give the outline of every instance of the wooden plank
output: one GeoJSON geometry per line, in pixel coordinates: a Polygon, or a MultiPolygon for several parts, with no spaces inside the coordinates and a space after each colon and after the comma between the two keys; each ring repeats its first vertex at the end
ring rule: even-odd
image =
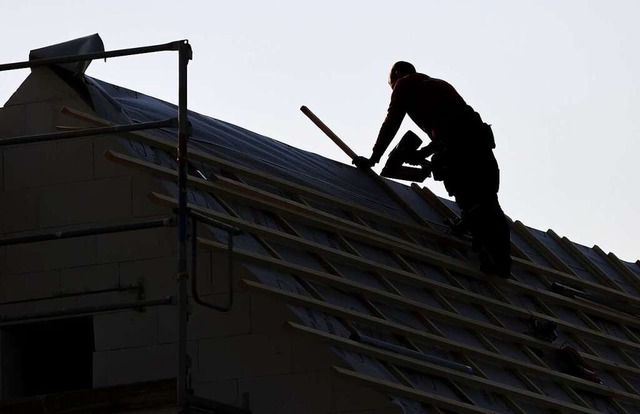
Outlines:
{"type": "MultiPolygon", "coordinates": [[[[435,333],[441,336],[445,336],[429,318],[421,310],[412,310],[412,315],[416,317],[430,332],[435,333]]],[[[404,297],[401,291],[390,281],[376,272],[371,273],[387,290],[385,293],[391,293],[400,297],[404,297]]],[[[393,251],[391,253],[395,261],[399,263],[403,269],[417,275],[419,275],[406,260],[397,252],[393,251]]],[[[468,402],[474,401],[454,382],[449,379],[445,379],[448,385],[452,387],[456,393],[464,396],[464,400],[468,402]]],[[[504,397],[505,401],[515,412],[525,414],[524,410],[508,397],[504,397]]],[[[479,331],[474,326],[471,330],[478,339],[493,346],[489,340],[479,331]]],[[[343,237],[338,235],[342,244],[348,247],[349,251],[362,257],[352,245],[343,237]]],[[[408,342],[411,348],[420,352],[420,348],[411,341],[403,340],[408,342]]],[[[439,295],[435,298],[445,305],[449,303],[439,295]]],[[[476,367],[476,375],[486,376],[483,372],[476,367]]],[[[475,367],[475,364],[466,357],[462,358],[475,367]]],[[[368,297],[364,291],[359,297],[368,297]]],[[[455,308],[451,307],[452,311],[456,313],[460,313],[455,308]]],[[[491,315],[490,311],[483,308],[485,312],[491,315]]]]}
{"type": "MultiPolygon", "coordinates": [[[[584,289],[588,293],[596,293],[612,302],[626,303],[635,306],[640,306],[640,300],[622,291],[598,284],[579,278],[572,269],[568,266],[540,241],[520,222],[516,220],[515,226],[521,236],[535,248],[541,254],[550,262],[560,270],[553,272],[546,272],[549,276],[553,275],[556,280],[566,283],[572,286],[578,286],[584,289]]],[[[514,261],[526,268],[531,268],[531,264],[525,262],[521,259],[514,258],[514,261]]],[[[534,265],[532,269],[540,266],[534,265]]],[[[602,303],[600,304],[606,306],[606,304],[602,303]]]]}
{"type": "MultiPolygon", "coordinates": [[[[566,247],[567,250],[583,265],[594,274],[598,276],[600,280],[621,291],[627,293],[621,286],[617,284],[613,278],[609,277],[606,273],[581,251],[567,238],[565,237],[560,238],[556,233],[549,229],[549,232],[556,241],[566,247]]],[[[630,356],[623,349],[617,350],[627,363],[631,366],[639,367],[638,363],[630,356]]],[[[620,325],[621,330],[633,341],[640,342],[636,336],[628,329],[624,325],[620,325]]],[[[598,324],[590,320],[587,315],[580,315],[582,319],[591,324],[595,330],[603,331],[598,324]]],[[[618,375],[617,380],[624,384],[625,380],[618,375]]],[[[611,306],[615,308],[617,306],[611,306]]]]}
{"type": "MultiPolygon", "coordinates": [[[[445,204],[443,200],[438,197],[425,186],[421,188],[415,182],[410,186],[420,196],[433,208],[440,214],[442,218],[454,219],[458,216],[449,205],[445,204]]],[[[506,328],[505,324],[484,305],[478,305],[483,312],[493,323],[502,327],[506,328]]],[[[517,377],[532,390],[541,393],[540,389],[525,375],[520,372],[516,372],[517,377]]],[[[541,365],[545,365],[543,361],[533,352],[525,346],[521,345],[522,352],[541,365]]],[[[512,255],[532,261],[532,260],[513,243],[511,245],[512,255]]],[[[493,285],[489,284],[494,294],[498,296],[504,302],[511,303],[508,297],[493,285]]],[[[569,395],[576,401],[587,406],[583,399],[580,397],[568,387],[562,386],[569,395]]],[[[489,349],[498,352],[498,350],[487,337],[480,335],[479,338],[484,345],[489,349]]],[[[448,278],[460,288],[464,287],[450,272],[446,272],[448,278]]],[[[536,303],[544,309],[545,305],[540,305],[541,301],[535,297],[528,296],[529,299],[536,303]]],[[[452,305],[448,304],[448,308],[458,313],[452,305]]],[[[434,292],[435,298],[441,298],[442,295],[434,292]]],[[[516,277],[516,273],[511,276],[516,277]]]]}
{"type": "Polygon", "coordinates": [[[596,276],[603,284],[620,291],[626,293],[620,286],[594,263],[581,251],[573,244],[573,242],[566,237],[561,237],[551,229],[546,232],[575,259],[582,265],[584,266],[587,271],[596,276]]]}
{"type": "Polygon", "coordinates": [[[614,253],[606,253],[598,246],[594,244],[593,249],[617,271],[619,275],[623,276],[627,282],[631,285],[635,287],[640,292],[640,279],[626,266],[622,262],[614,253]]]}
{"type": "Polygon", "coordinates": [[[299,109],[334,142],[339,148],[343,150],[347,156],[353,160],[358,157],[356,153],[325,124],[310,110],[305,106],[303,106],[299,109]]]}
{"type": "Polygon", "coordinates": [[[349,379],[354,380],[392,395],[403,397],[423,402],[453,412],[461,414],[495,414],[495,412],[488,410],[469,404],[432,394],[428,394],[419,390],[359,373],[358,372],[334,366],[334,370],[339,374],[349,379]]]}
{"type": "Polygon", "coordinates": [[[577,279],[578,279],[577,275],[573,271],[573,270],[531,233],[522,222],[516,220],[514,223],[514,228],[523,239],[528,243],[540,254],[557,269],[570,275],[577,279]]]}
{"type": "MultiPolygon", "coordinates": [[[[499,352],[497,348],[485,334],[485,332],[481,332],[474,323],[466,327],[486,348],[494,352],[499,352]]],[[[432,294],[442,307],[437,311],[448,310],[454,314],[467,318],[440,293],[431,291],[432,294]]],[[[503,328],[506,328],[502,321],[483,305],[478,305],[479,309],[496,325],[503,328]]],[[[401,264],[403,269],[417,275],[419,273],[402,256],[394,251],[394,258],[401,264]]],[[[426,323],[432,328],[432,332],[435,332],[441,336],[445,336],[430,319],[431,314],[426,315],[423,311],[417,313],[422,316],[421,320],[426,323]]],[[[509,407],[517,413],[527,414],[517,403],[508,398],[504,397],[505,401],[509,407]]],[[[488,378],[488,376],[469,358],[463,355],[462,359],[469,365],[474,367],[476,374],[488,378]]],[[[524,345],[519,344],[522,352],[537,362],[541,360],[524,345]]],[[[525,374],[517,371],[516,376],[525,384],[531,385],[533,384],[525,374]]],[[[443,269],[446,276],[460,288],[465,288],[449,272],[443,269]]],[[[392,293],[398,295],[404,299],[408,299],[396,288],[392,293]]],[[[510,302],[503,295],[499,295],[500,299],[508,303],[510,302]]],[[[539,391],[536,387],[531,387],[532,390],[539,391]]],[[[494,289],[494,292],[501,292],[494,289]]]]}
{"type": "Polygon", "coordinates": [[[545,408],[562,410],[563,413],[592,413],[592,410],[552,398],[540,393],[536,393],[507,384],[494,381],[447,368],[439,365],[368,345],[342,337],[331,334],[293,322],[287,322],[287,326],[295,331],[352,351],[390,363],[396,364],[432,376],[451,379],[474,388],[478,388],[515,398],[545,408]]]}
{"type": "Polygon", "coordinates": [[[589,391],[608,398],[614,398],[631,402],[635,404],[640,404],[640,396],[625,392],[556,371],[519,360],[511,357],[481,349],[396,323],[387,321],[349,309],[317,300],[252,281],[243,279],[243,283],[250,289],[257,292],[277,297],[291,304],[310,307],[328,314],[354,320],[389,332],[399,333],[450,351],[470,355],[491,363],[497,364],[507,369],[520,370],[537,375],[541,375],[553,381],[566,382],[575,388],[589,391]]]}
{"type": "Polygon", "coordinates": [[[458,218],[454,211],[444,204],[432,191],[425,187],[421,187],[416,183],[412,183],[411,188],[425,201],[432,207],[436,210],[436,212],[446,219],[453,219],[458,218]]]}
{"type": "MultiPolygon", "coordinates": [[[[457,214],[446,204],[430,190],[426,186],[422,187],[419,186],[414,183],[412,187],[432,208],[436,209],[443,218],[456,218],[457,214]]],[[[511,242],[511,252],[512,258],[514,257],[520,258],[533,263],[533,260],[513,242],[511,242]]],[[[513,223],[508,216],[505,216],[509,225],[510,229],[513,227],[513,223]]],[[[511,276],[517,276],[513,272],[511,276]]]]}
{"type": "MultiPolygon", "coordinates": [[[[526,259],[515,257],[514,262],[527,270],[544,276],[550,275],[566,279],[566,275],[561,272],[555,272],[546,267],[540,266],[526,259]]],[[[172,143],[166,141],[138,133],[132,135],[143,140],[148,140],[148,143],[153,143],[169,150],[175,150],[172,143]]],[[[212,163],[216,158],[197,150],[189,150],[189,156],[204,162],[212,163]]],[[[88,114],[82,114],[78,111],[72,110],[68,108],[63,108],[63,110],[73,115],[83,117],[94,122],[103,124],[108,122],[92,116],[88,114]]],[[[446,238],[447,242],[468,245],[461,241],[451,237],[431,231],[432,235],[441,240],[446,238]]],[[[574,278],[569,281],[579,283],[583,280],[574,278]]],[[[591,289],[599,289],[600,285],[592,284],[591,289]]],[[[428,226],[420,230],[429,233],[428,226]]],[[[339,200],[333,200],[343,204],[346,202],[339,200]]],[[[227,162],[222,160],[218,159],[214,162],[227,162]]],[[[354,210],[360,208],[359,206],[353,206],[354,210]]],[[[403,225],[412,225],[407,223],[403,223],[403,225]]],[[[317,192],[315,196],[321,196],[317,192]]],[[[601,292],[607,294],[612,292],[601,292]]],[[[256,176],[263,176],[261,173],[256,176]]],[[[305,187],[298,187],[299,190],[305,187]]]]}
{"type": "MultiPolygon", "coordinates": [[[[369,312],[373,315],[384,319],[388,319],[382,311],[372,302],[367,298],[357,293],[355,299],[363,303],[369,312]]],[[[339,279],[345,278],[338,269],[321,255],[317,254],[310,255],[326,270],[332,273],[339,279]]],[[[291,234],[297,237],[302,237],[292,224],[280,216],[276,216],[277,222],[291,234]]],[[[406,377],[404,373],[392,366],[391,372],[405,384],[410,384],[410,380],[406,377]]],[[[352,253],[357,254],[354,248],[344,239],[339,235],[335,235],[340,244],[352,253]]],[[[412,347],[416,350],[420,350],[409,339],[397,335],[397,339],[409,347],[412,347]]],[[[340,320],[353,333],[358,332],[356,327],[346,320],[340,320]]],[[[463,390],[458,387],[457,384],[451,383],[452,388],[468,399],[463,390]]],[[[308,286],[311,287],[307,280],[296,277],[296,280],[300,283],[304,283],[308,286]]],[[[238,176],[233,178],[240,180],[238,176]]],[[[322,298],[322,296],[318,291],[318,295],[322,298]]]]}
{"type": "MultiPolygon", "coordinates": [[[[547,234],[551,236],[553,240],[566,250],[566,251],[592,274],[596,275],[603,283],[622,292],[629,294],[611,278],[607,275],[581,251],[566,237],[561,237],[552,230],[548,230],[547,234]]],[[[583,313],[579,311],[578,316],[595,331],[604,332],[602,328],[583,313]]],[[[616,350],[629,366],[638,367],[638,363],[622,349],[616,350]]],[[[583,348],[589,350],[593,355],[597,355],[596,351],[590,346],[590,344],[581,337],[575,337],[583,348]]],[[[619,382],[624,383],[625,379],[621,377],[618,373],[614,372],[614,376],[619,382]]],[[[617,305],[608,304],[605,297],[604,304],[617,310],[617,305]]],[[[595,303],[601,301],[594,298],[595,303]]],[[[620,327],[624,329],[624,325],[620,327]]]]}
{"type": "MultiPolygon", "coordinates": [[[[575,277],[569,278],[564,277],[563,281],[572,283],[585,284],[589,287],[594,288],[598,290],[600,285],[593,284],[578,277],[569,266],[568,266],[530,233],[520,221],[516,221],[511,227],[516,231],[540,253],[546,259],[561,271],[575,277]]],[[[429,196],[429,191],[416,185],[411,186],[429,203],[446,217],[450,217],[456,215],[440,200],[434,196],[429,196]],[[439,205],[439,209],[435,207],[439,205]]],[[[548,276],[537,271],[537,269],[532,269],[531,264],[535,267],[542,267],[537,265],[520,249],[512,241],[511,246],[517,253],[517,257],[512,257],[513,261],[542,276],[548,276]]],[[[632,297],[621,289],[616,284],[611,287],[626,296],[626,300],[632,297]]],[[[635,284],[640,290],[640,282],[636,278],[635,284]]],[[[551,234],[556,234],[550,230],[551,234]]],[[[607,280],[602,278],[609,284],[607,280]]]]}
{"type": "MultiPolygon", "coordinates": [[[[385,179],[381,177],[368,167],[363,169],[359,169],[386,192],[406,213],[418,223],[428,226],[428,222],[409,205],[391,186],[385,179]]],[[[314,114],[306,107],[302,105],[301,111],[307,116],[337,145],[353,160],[357,159],[357,154],[349,147],[327,126],[314,114]]]]}
{"type": "MultiPolygon", "coordinates": [[[[421,188],[414,183],[412,187],[422,198],[440,213],[442,217],[455,218],[456,216],[455,212],[431,191],[425,187],[421,188]]],[[[540,394],[544,393],[536,384],[532,382],[528,376],[521,372],[515,370],[515,374],[518,378],[528,389],[540,394]]],[[[506,329],[506,325],[489,309],[483,305],[477,305],[482,312],[496,325],[506,329]]],[[[498,348],[485,336],[474,329],[470,329],[478,338],[483,345],[488,349],[494,352],[500,352],[498,348]]],[[[525,345],[519,343],[521,351],[531,359],[540,365],[547,366],[537,354],[533,352],[525,345]]],[[[460,314],[450,302],[438,292],[432,292],[435,298],[442,303],[444,308],[449,309],[455,313],[460,314]]],[[[584,406],[588,406],[583,399],[579,396],[569,387],[564,384],[560,386],[576,401],[584,406]]],[[[494,296],[507,303],[511,304],[509,298],[493,285],[489,284],[494,296]]],[[[451,273],[445,270],[445,274],[452,284],[460,288],[466,288],[451,273]]],[[[516,404],[507,400],[507,402],[512,409],[519,413],[526,414],[524,410],[516,404]]],[[[515,247],[515,253],[518,257],[529,258],[522,252],[512,242],[512,254],[515,247]]],[[[467,364],[474,366],[476,372],[480,371],[476,364],[468,358],[464,358],[467,364]]],[[[529,296],[527,297],[544,309],[545,307],[537,298],[529,296]]]]}
{"type": "MultiPolygon", "coordinates": [[[[193,176],[188,176],[189,184],[193,187],[224,194],[228,196],[247,201],[254,205],[259,205],[278,213],[298,217],[301,221],[314,222],[319,226],[330,228],[334,231],[365,241],[378,247],[387,246],[403,254],[422,261],[473,277],[499,282],[502,287],[520,290],[534,290],[535,295],[545,294],[542,291],[512,280],[506,280],[485,274],[465,263],[447,256],[393,237],[384,233],[375,231],[329,214],[248,186],[241,186],[229,180],[220,179],[213,181],[204,180],[193,176]],[[372,232],[381,237],[372,237],[372,232]]],[[[599,285],[579,279],[554,269],[545,268],[518,258],[513,259],[528,270],[539,273],[546,274],[562,281],[580,283],[599,292],[604,296],[608,294],[614,300],[619,298],[626,302],[631,301],[640,306],[640,298],[628,296],[621,292],[599,285]]],[[[106,156],[113,161],[138,168],[166,179],[174,179],[178,176],[174,170],[147,162],[112,151],[107,151],[106,156]]],[[[547,295],[547,300],[554,297],[547,295]]]]}
{"type": "MultiPolygon", "coordinates": [[[[356,293],[357,299],[362,302],[373,315],[384,319],[388,319],[384,313],[372,302],[366,297],[356,293]]],[[[323,258],[320,254],[312,254],[321,264],[324,268],[338,276],[344,278],[334,265],[323,258]]],[[[472,403],[473,401],[459,385],[449,380],[445,380],[452,390],[462,398],[466,402],[472,403]]],[[[351,253],[360,257],[362,257],[350,242],[337,233],[335,236],[341,244],[351,253]]],[[[404,344],[409,348],[420,352],[420,348],[409,339],[402,336],[396,335],[399,342],[404,344]]],[[[404,373],[393,366],[390,366],[391,372],[399,378],[403,383],[407,384],[411,383],[404,373]]],[[[394,286],[382,276],[375,272],[371,272],[372,276],[390,289],[397,292],[394,286]]],[[[290,233],[300,237],[295,228],[284,219],[278,216],[276,216],[283,226],[290,233]]],[[[431,322],[421,313],[417,312],[414,316],[424,324],[427,329],[432,326],[431,322]]],[[[522,412],[514,402],[506,400],[518,412],[522,412]]],[[[358,330],[354,327],[350,327],[349,321],[342,322],[354,332],[358,330]]],[[[306,203],[304,199],[298,198],[302,203],[306,203]]],[[[239,179],[237,176],[233,178],[239,179]]]]}
{"type": "MultiPolygon", "coordinates": [[[[370,297],[364,295],[364,292],[352,291],[356,299],[363,302],[372,315],[388,320],[390,320],[380,308],[372,302],[370,297]]],[[[334,280],[343,281],[349,281],[332,263],[325,259],[321,255],[317,255],[323,266],[337,276],[334,280]]],[[[445,379],[448,385],[467,402],[472,402],[472,400],[459,385],[448,379],[445,379]]],[[[372,278],[393,291],[399,293],[392,283],[376,272],[370,272],[372,278]]],[[[336,235],[336,237],[343,247],[352,254],[362,257],[362,255],[346,240],[341,235],[336,235]]],[[[401,343],[414,351],[421,352],[420,348],[411,340],[396,334],[396,338],[401,343]]],[[[425,318],[423,314],[419,312],[413,311],[412,315],[424,325],[425,329],[429,329],[432,325],[429,320],[425,318]]],[[[404,383],[410,384],[410,380],[406,378],[405,374],[393,367],[392,372],[402,379],[404,383]]]]}
{"type": "MultiPolygon", "coordinates": [[[[555,352],[558,348],[554,344],[498,326],[479,321],[447,310],[438,308],[389,292],[384,291],[353,281],[311,269],[244,250],[236,249],[234,253],[238,261],[265,266],[271,269],[297,275],[303,278],[318,281],[348,292],[353,292],[403,308],[420,312],[425,312],[429,318],[450,323],[470,329],[481,329],[504,340],[546,351],[555,352]]],[[[632,375],[640,375],[640,369],[622,366],[614,362],[588,354],[582,353],[583,358],[593,366],[607,369],[616,372],[626,372],[632,375]]],[[[202,239],[198,239],[203,246],[220,251],[227,247],[221,243],[202,239]]],[[[526,316],[530,313],[514,307],[514,315],[526,316]]],[[[564,325],[568,322],[558,321],[564,325]]]]}
{"type": "MultiPolygon", "coordinates": [[[[411,187],[416,192],[433,208],[444,218],[455,218],[456,216],[453,210],[431,191],[425,187],[421,188],[414,183],[411,187]]],[[[494,284],[488,283],[495,294],[500,296],[503,301],[508,301],[508,298],[504,295],[501,292],[494,284]]],[[[458,284],[461,288],[462,286],[459,281],[449,272],[447,272],[447,276],[452,282],[458,284]]],[[[457,251],[454,251],[454,256],[456,252],[459,258],[466,261],[466,258],[463,258],[461,253],[457,251]]],[[[516,275],[512,274],[512,278],[516,275]]]]}
{"type": "MultiPolygon", "coordinates": [[[[591,335],[591,331],[573,325],[560,319],[552,319],[545,315],[522,310],[518,307],[459,288],[429,279],[417,276],[412,273],[377,263],[322,245],[281,233],[275,230],[256,225],[239,219],[234,219],[221,213],[198,206],[189,204],[189,207],[211,217],[243,229],[251,233],[272,238],[295,247],[300,247],[317,253],[321,253],[363,270],[377,272],[392,278],[421,287],[439,291],[452,298],[460,299],[481,305],[489,305],[493,310],[510,315],[518,314],[537,317],[543,320],[552,320],[565,328],[579,333],[583,335],[591,335]]],[[[153,192],[150,197],[155,201],[175,207],[176,200],[153,192]]],[[[539,291],[529,288],[544,295],[557,298],[560,303],[565,304],[569,300],[563,296],[544,291],[539,291]]],[[[596,333],[596,337],[607,341],[620,339],[596,333]]],[[[618,314],[610,315],[605,312],[606,317],[614,317],[618,314]]],[[[592,309],[587,305],[583,305],[585,310],[592,309]]],[[[632,322],[640,323],[640,322],[631,318],[632,322]]]]}
{"type": "MultiPolygon", "coordinates": [[[[516,222],[516,228],[521,236],[535,248],[546,259],[559,268],[575,275],[576,279],[582,282],[587,282],[579,278],[576,273],[545,245],[539,240],[520,222],[516,222]]],[[[603,333],[602,329],[595,323],[582,311],[577,312],[578,317],[594,331],[603,333]]],[[[574,335],[574,340],[579,343],[581,347],[594,355],[598,355],[587,341],[580,335],[574,335]]],[[[637,367],[638,366],[633,359],[623,349],[619,349],[620,354],[629,366],[637,367]]],[[[557,234],[550,229],[547,234],[562,247],[562,242],[557,234]]],[[[615,303],[607,303],[610,298],[605,297],[598,303],[616,309],[615,303]]],[[[626,383],[625,379],[620,376],[614,369],[611,374],[622,384],[626,383]]],[[[619,291],[624,294],[627,293],[618,287],[619,291]]],[[[576,249],[571,243],[571,248],[576,249]]],[[[605,280],[610,278],[605,276],[605,280]]]]}
{"type": "MultiPolygon", "coordinates": [[[[405,221],[397,218],[360,205],[354,205],[351,201],[346,201],[325,193],[246,167],[192,148],[189,148],[188,153],[188,159],[228,169],[254,179],[269,182],[283,189],[339,206],[343,208],[362,212],[390,225],[413,229],[430,234],[435,238],[442,239],[448,243],[459,244],[463,242],[431,228],[431,223],[421,217],[421,224],[415,222],[405,221]]],[[[171,141],[158,138],[141,132],[121,134],[131,138],[172,153],[176,152],[176,144],[171,141]]],[[[90,114],[64,106],[62,112],[96,125],[106,126],[111,124],[110,122],[90,114]]]]}
{"type": "MultiPolygon", "coordinates": [[[[526,259],[515,257],[513,262],[522,266],[526,269],[533,272],[544,276],[546,272],[557,277],[566,277],[560,272],[555,272],[547,268],[535,264],[526,259]]],[[[440,241],[445,241],[448,243],[462,245],[469,247],[467,243],[452,237],[431,230],[427,227],[424,227],[419,230],[429,234],[440,241]]],[[[200,160],[203,162],[214,162],[215,157],[212,157],[205,153],[198,151],[190,151],[190,156],[200,160]]],[[[164,149],[173,149],[170,142],[167,141],[162,144],[162,140],[152,137],[144,136],[146,137],[141,139],[146,139],[150,140],[157,145],[164,145],[164,149]]],[[[345,201],[334,199],[335,202],[338,202],[344,205],[345,201]]],[[[143,134],[133,134],[139,138],[145,135],[143,134]]],[[[582,280],[574,278],[573,282],[579,282],[582,280]]],[[[355,209],[360,209],[360,206],[351,206],[355,209]]],[[[302,191],[303,187],[298,186],[298,191],[302,191]]],[[[591,288],[598,289],[599,285],[595,285],[591,288]]],[[[227,162],[219,159],[215,162],[227,162]]],[[[315,195],[319,197],[321,193],[316,192],[315,195]]],[[[413,225],[403,222],[402,225],[413,225]]],[[[283,182],[279,185],[285,185],[283,182]]],[[[66,107],[65,110],[70,111],[66,107]]],[[[261,174],[256,175],[261,177],[261,174]]],[[[272,179],[276,178],[268,178],[272,179]]]]}
{"type": "MultiPolygon", "coordinates": [[[[267,209],[283,217],[294,218],[301,222],[309,223],[321,227],[328,227],[339,233],[357,240],[364,241],[384,249],[395,247],[414,250],[414,257],[429,257],[435,260],[444,261],[449,265],[454,267],[460,263],[443,254],[429,250],[383,232],[335,216],[325,212],[268,192],[221,177],[211,180],[207,180],[189,175],[188,180],[190,186],[221,195],[267,209]]],[[[159,177],[173,181],[177,176],[177,171],[109,150],[105,153],[106,157],[112,161],[142,170],[159,177]]],[[[462,269],[468,269],[467,265],[462,269]]]]}
{"type": "MultiPolygon", "coordinates": [[[[322,293],[315,288],[308,280],[293,275],[295,280],[316,298],[326,300],[322,293]]],[[[322,255],[316,254],[310,254],[324,269],[334,272],[337,276],[342,277],[339,271],[327,260],[322,255]]],[[[296,237],[301,237],[298,231],[286,219],[276,215],[277,222],[290,234],[296,237]]],[[[364,297],[357,298],[365,305],[369,312],[378,317],[386,318],[384,314],[377,308],[377,306],[364,297]]],[[[262,238],[256,238],[270,253],[275,260],[283,259],[278,252],[268,242],[262,238]]],[[[410,380],[406,377],[404,373],[392,366],[391,372],[405,384],[410,384],[410,380]]],[[[348,320],[341,319],[341,321],[352,334],[358,332],[357,328],[348,320]]],[[[465,399],[470,399],[456,384],[451,383],[452,389],[457,390],[465,399]]],[[[237,219],[242,217],[230,207],[226,206],[226,211],[233,214],[237,219]]],[[[417,349],[409,340],[399,335],[399,339],[410,346],[414,346],[417,349]]],[[[220,204],[222,202],[218,196],[214,196],[220,204]]],[[[239,180],[238,176],[234,178],[239,180]]]]}
{"type": "MultiPolygon", "coordinates": [[[[334,259],[363,270],[377,272],[389,277],[419,286],[439,291],[450,297],[464,300],[482,305],[488,305],[494,310],[509,315],[520,315],[527,318],[533,316],[543,320],[551,320],[568,330],[600,340],[635,349],[640,347],[640,345],[598,332],[588,330],[556,318],[550,318],[545,315],[523,310],[518,307],[439,282],[430,279],[419,277],[412,273],[367,260],[357,256],[300,238],[296,237],[265,227],[253,224],[240,219],[230,217],[218,212],[190,204],[189,207],[213,218],[242,229],[248,232],[312,252],[326,255],[334,259]]],[[[170,205],[175,207],[176,199],[154,193],[151,196],[153,200],[170,205]]],[[[567,299],[559,295],[555,295],[563,301],[567,299]]],[[[555,294],[548,292],[548,296],[555,294]]]]}

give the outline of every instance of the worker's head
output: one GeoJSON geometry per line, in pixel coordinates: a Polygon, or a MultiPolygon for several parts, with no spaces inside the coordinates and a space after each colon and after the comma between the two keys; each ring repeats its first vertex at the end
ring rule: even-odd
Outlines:
{"type": "Polygon", "coordinates": [[[393,87],[393,86],[397,80],[405,76],[416,73],[415,67],[411,63],[403,61],[397,61],[392,67],[390,72],[388,81],[390,86],[393,87]]]}

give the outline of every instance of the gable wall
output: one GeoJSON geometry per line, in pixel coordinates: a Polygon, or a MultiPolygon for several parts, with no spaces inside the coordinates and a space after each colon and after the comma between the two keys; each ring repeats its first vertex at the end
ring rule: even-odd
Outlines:
{"type": "MultiPolygon", "coordinates": [[[[0,147],[1,170],[0,181],[0,237],[6,237],[43,231],[59,231],[169,216],[170,211],[147,202],[147,192],[161,188],[154,180],[136,172],[113,164],[104,158],[106,149],[124,150],[115,137],[109,135],[0,147]]],[[[145,300],[159,298],[157,284],[170,285],[174,291],[174,275],[143,273],[147,262],[175,257],[175,228],[153,229],[5,246],[0,248],[0,316],[22,315],[67,308],[137,301],[137,291],[121,289],[147,278],[154,281],[144,293],[145,300]],[[60,298],[60,294],[76,296],[60,298]],[[19,301],[23,303],[2,304],[19,301]]],[[[64,82],[53,72],[45,68],[35,70],[0,110],[0,138],[59,131],[56,126],[85,127],[91,126],[59,111],[64,106],[92,114],[91,108],[64,82]]],[[[130,311],[94,315],[95,350],[115,345],[124,348],[134,348],[147,344],[150,333],[157,330],[157,309],[152,308],[144,312],[130,311]],[[139,332],[128,332],[125,325],[113,335],[105,335],[103,326],[119,319],[143,319],[149,324],[139,332]]],[[[107,367],[100,365],[99,351],[95,353],[94,385],[101,385],[98,380],[107,367]]],[[[156,378],[175,377],[173,371],[169,373],[156,370],[156,378]]]]}
{"type": "MultiPolygon", "coordinates": [[[[283,329],[283,322],[293,316],[282,304],[247,291],[238,280],[249,277],[242,269],[236,268],[234,307],[229,313],[215,312],[192,303],[188,330],[193,384],[196,394],[239,406],[249,407],[256,413],[296,412],[317,413],[385,413],[398,411],[385,396],[337,378],[332,372],[331,365],[338,362],[325,346],[283,329]]],[[[112,135],[0,148],[0,234],[4,237],[30,231],[57,230],[171,215],[170,209],[153,205],[147,198],[148,191],[164,191],[155,180],[133,170],[113,164],[104,157],[105,150],[127,151],[112,135]]],[[[136,301],[134,292],[88,293],[124,287],[144,282],[144,299],[153,299],[176,294],[175,274],[177,263],[176,229],[155,229],[0,247],[0,302],[29,300],[25,303],[0,305],[0,315],[17,315],[77,306],[136,301]],[[79,294],[70,298],[55,298],[61,294],[79,294]]],[[[95,344],[93,363],[94,387],[107,386],[175,377],[177,324],[175,307],[155,307],[143,311],[131,310],[93,315],[95,344]]],[[[63,105],[89,113],[91,109],[54,72],[38,68],[0,110],[0,138],[55,131],[57,126],[88,126],[80,121],[58,112],[63,105]]],[[[203,251],[198,256],[198,278],[202,299],[223,304],[228,290],[225,278],[226,258],[203,251]]]]}

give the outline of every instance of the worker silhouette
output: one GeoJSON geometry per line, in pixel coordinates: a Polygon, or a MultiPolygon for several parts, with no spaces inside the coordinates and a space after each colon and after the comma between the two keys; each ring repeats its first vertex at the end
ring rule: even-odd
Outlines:
{"type": "Polygon", "coordinates": [[[499,168],[493,153],[495,146],[493,134],[490,126],[483,122],[479,114],[472,109],[448,82],[417,72],[412,64],[402,61],[394,63],[389,76],[389,84],[393,90],[387,115],[382,125],[370,158],[358,157],[352,162],[359,168],[369,168],[378,163],[396,134],[406,113],[429,137],[432,143],[418,150],[422,141],[410,130],[391,153],[382,175],[415,181],[421,181],[432,173],[435,180],[443,181],[448,193],[454,197],[461,211],[461,218],[450,224],[453,232],[458,235],[470,233],[474,250],[479,254],[481,272],[509,278],[511,266],[509,226],[498,201],[499,177],[499,168]],[[400,166],[404,162],[422,167],[418,170],[400,166]]]}

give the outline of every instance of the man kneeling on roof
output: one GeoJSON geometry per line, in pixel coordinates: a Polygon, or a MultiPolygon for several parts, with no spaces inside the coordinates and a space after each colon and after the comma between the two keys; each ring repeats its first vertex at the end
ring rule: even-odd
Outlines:
{"type": "MultiPolygon", "coordinates": [[[[461,221],[455,225],[458,233],[471,232],[474,250],[479,252],[482,272],[509,278],[511,265],[509,228],[504,214],[498,202],[499,170],[493,151],[495,145],[490,125],[483,122],[479,114],[472,109],[448,82],[417,72],[412,64],[402,61],[394,63],[389,76],[389,84],[393,90],[387,115],[382,125],[370,158],[358,157],[353,163],[360,168],[369,168],[378,163],[396,134],[406,113],[433,141],[423,148],[412,152],[409,163],[430,168],[435,180],[442,180],[448,193],[454,197],[461,211],[461,221]],[[433,154],[430,163],[425,159],[433,154]]],[[[404,145],[422,141],[409,131],[394,151],[404,145]]]]}

